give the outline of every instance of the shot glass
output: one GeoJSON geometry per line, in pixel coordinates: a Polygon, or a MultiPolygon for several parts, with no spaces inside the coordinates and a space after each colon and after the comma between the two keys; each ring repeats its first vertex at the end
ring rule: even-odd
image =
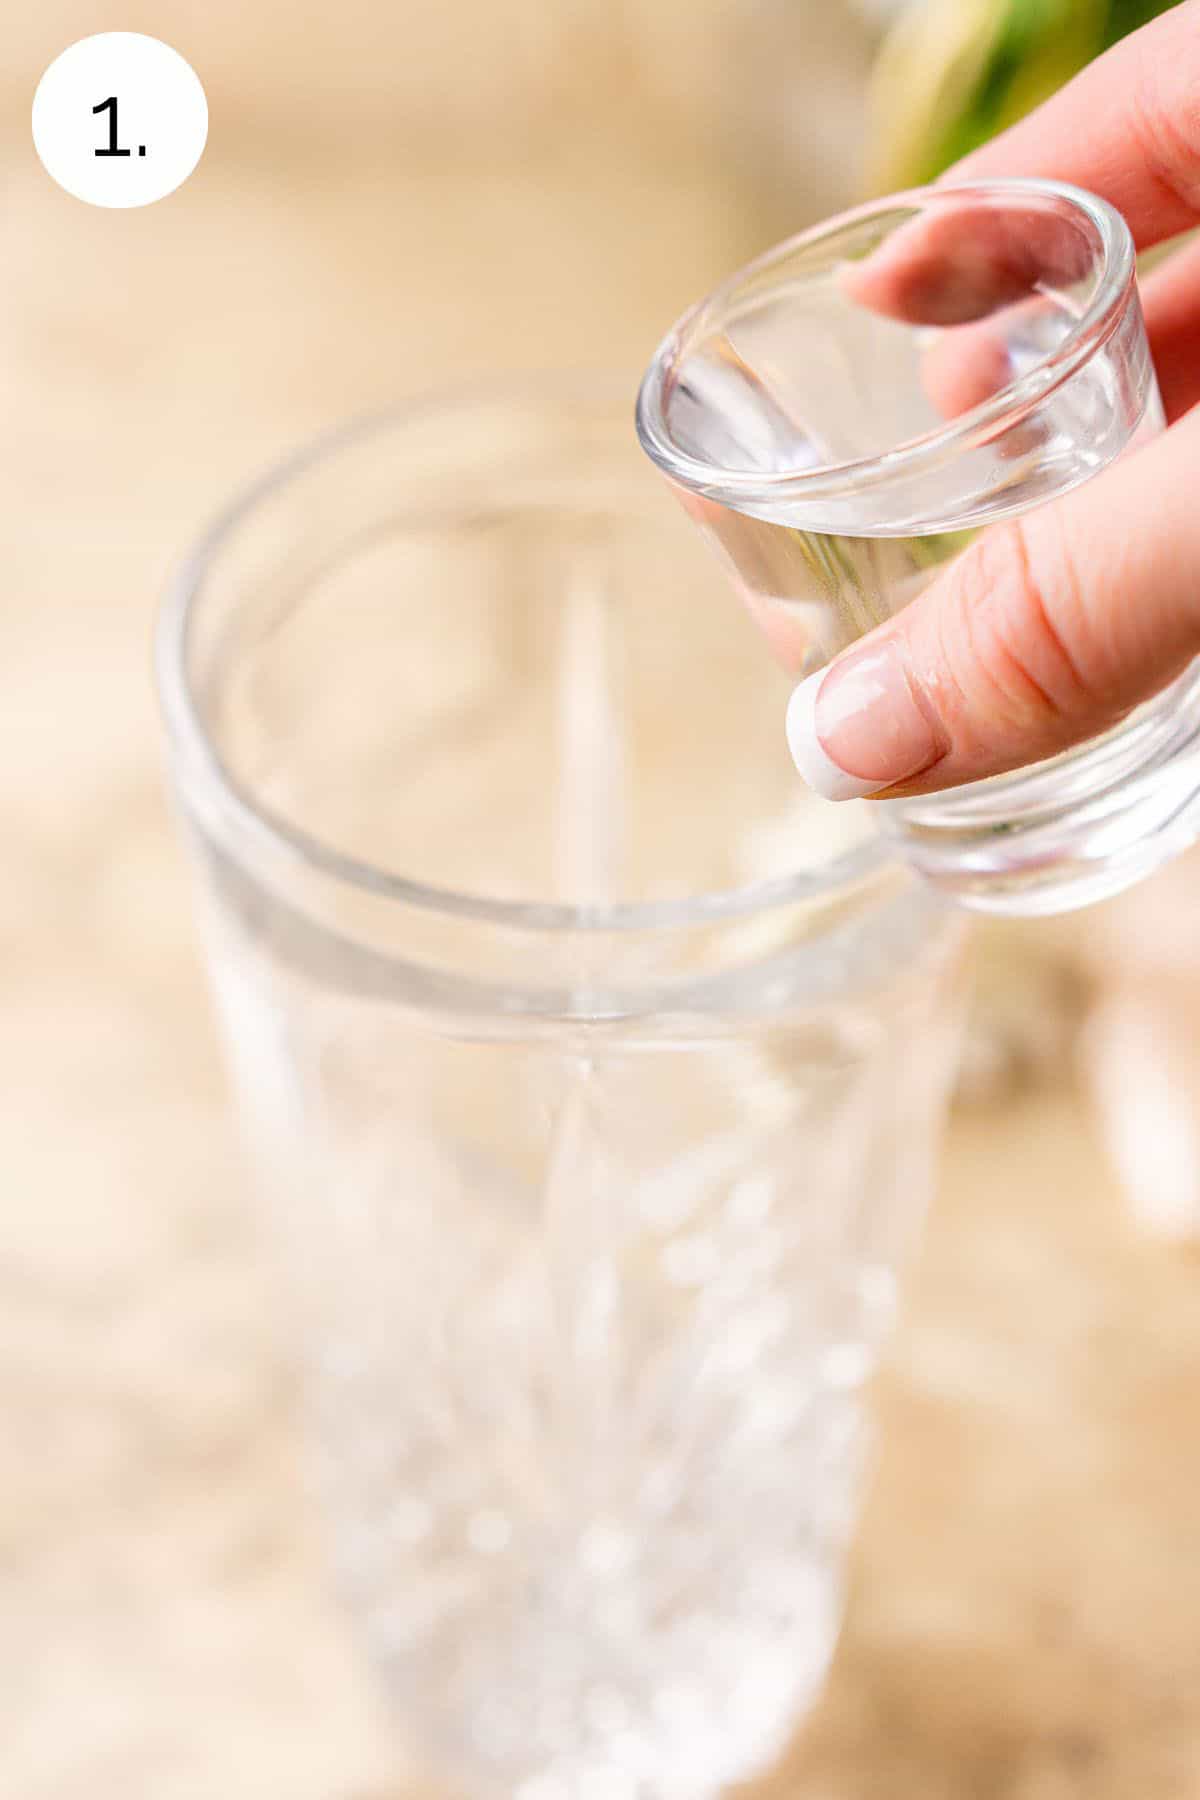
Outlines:
{"type": "MultiPolygon", "coordinates": [[[[726,281],[674,326],[649,365],[637,404],[640,440],[719,553],[783,663],[802,678],[911,601],[983,526],[1052,501],[1164,427],[1137,291],[1132,240],[1122,217],[1099,198],[1058,183],[1015,180],[925,188],[864,205],[782,244],[726,281]]],[[[1200,836],[1200,673],[1194,664],[1166,690],[1095,741],[1029,768],[920,798],[876,802],[875,817],[894,847],[921,875],[969,907],[1021,916],[1065,910],[1121,890],[1200,836]]]]}
{"type": "Polygon", "coordinates": [[[776,720],[787,687],[705,549],[637,449],[626,394],[570,387],[553,393],[468,394],[365,424],[309,449],[238,499],[185,563],[162,617],[157,657],[173,775],[234,1075],[298,1301],[299,1343],[338,1576],[414,1751],[446,1792],[524,1800],[612,1800],[709,1794],[769,1761],[815,1696],[838,1630],[843,1559],[862,1481],[866,1386],[893,1311],[898,1273],[925,1201],[953,1042],[956,913],[894,860],[855,808],[836,817],[799,791],[776,720]]]}

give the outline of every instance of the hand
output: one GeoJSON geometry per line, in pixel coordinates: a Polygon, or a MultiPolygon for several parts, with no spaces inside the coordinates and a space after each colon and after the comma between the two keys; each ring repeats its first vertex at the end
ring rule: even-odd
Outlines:
{"type": "MultiPolygon", "coordinates": [[[[1200,652],[1200,297],[1199,241],[1170,259],[1141,288],[1148,332],[1169,422],[1166,433],[1062,499],[987,529],[916,601],[802,685],[788,721],[801,768],[832,799],[864,791],[900,795],[930,792],[1038,761],[1098,734],[1168,683],[1200,652]]],[[[949,172],[954,181],[1020,175],[1066,180],[1104,196],[1124,214],[1140,249],[1200,224],[1200,0],[1189,0],[1109,51],[1045,106],[949,172]]],[[[969,380],[987,367],[980,340],[970,364],[947,365],[939,374],[951,412],[971,402],[969,380]]],[[[882,308],[904,314],[903,289],[895,289],[882,308]]],[[[895,277],[899,259],[881,260],[876,275],[895,277]]]]}

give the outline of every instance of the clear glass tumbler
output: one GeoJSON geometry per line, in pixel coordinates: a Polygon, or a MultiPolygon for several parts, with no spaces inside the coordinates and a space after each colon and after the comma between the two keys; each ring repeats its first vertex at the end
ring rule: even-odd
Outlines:
{"type": "MultiPolygon", "coordinates": [[[[1081,190],[1035,180],[918,189],[861,207],[789,240],[732,277],[682,319],[659,347],[642,384],[638,415],[641,441],[717,549],[783,662],[802,677],[912,600],[981,527],[1062,495],[1164,426],[1137,293],[1132,239],[1118,212],[1081,190]]],[[[1164,692],[1096,741],[1033,767],[927,797],[875,803],[876,818],[900,854],[924,876],[971,907],[1014,915],[1054,912],[1097,899],[1129,884],[1200,836],[1200,671],[1193,665],[1164,692]]]]}
{"type": "Polygon", "coordinates": [[[160,625],[159,667],[177,796],[199,875],[213,973],[237,1081],[302,1302],[301,1342],[339,1573],[410,1738],[448,1791],[535,1800],[707,1795],[770,1758],[816,1691],[836,1636],[842,1556],[861,1480],[864,1387],[893,1308],[897,1267],[924,1202],[949,1063],[956,915],[887,854],[857,808],[832,817],[798,787],[777,722],[786,685],[692,529],[639,453],[624,397],[568,388],[552,395],[468,397],[367,424],[316,446],[238,500],[184,567],[160,625]]]}

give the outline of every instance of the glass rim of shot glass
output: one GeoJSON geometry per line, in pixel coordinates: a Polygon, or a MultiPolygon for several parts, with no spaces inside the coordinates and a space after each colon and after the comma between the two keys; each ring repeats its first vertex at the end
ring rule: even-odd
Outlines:
{"type": "MultiPolygon", "coordinates": [[[[359,989],[424,1011],[519,1024],[570,1020],[591,1026],[654,1013],[700,1014],[709,1024],[825,1002],[840,978],[829,945],[856,946],[883,911],[895,917],[906,944],[925,943],[951,910],[905,868],[886,840],[873,832],[785,872],[662,898],[620,898],[597,903],[507,896],[434,882],[349,852],[264,801],[229,765],[208,726],[199,683],[189,662],[193,630],[215,567],[241,527],[252,523],[258,509],[341,452],[363,451],[374,436],[499,406],[541,421],[551,404],[573,423],[582,399],[607,431],[630,417],[626,385],[558,377],[436,391],[325,432],[254,479],[216,516],[178,567],[165,592],[155,634],[155,666],[173,786],[184,811],[275,903],[286,890],[288,914],[306,939],[324,937],[316,955],[359,960],[359,989]],[[640,946],[639,933],[655,938],[652,968],[633,960],[610,980],[587,959],[578,981],[560,979],[552,955],[544,972],[537,962],[536,944],[626,938],[640,946]],[[413,985],[414,962],[395,943],[395,924],[419,914],[463,948],[463,963],[441,953],[413,985]],[[496,936],[525,945],[532,973],[478,972],[470,958],[481,926],[503,927],[496,936]],[[778,920],[778,951],[764,957],[750,945],[766,918],[778,920]],[[789,997],[780,1000],[779,957],[787,955],[789,997]],[[294,898],[303,879],[305,901],[294,898]]],[[[855,972],[850,987],[870,977],[866,968],[855,972]]]]}
{"type": "MultiPolygon", "coordinates": [[[[805,535],[853,541],[940,538],[947,556],[963,546],[956,533],[988,527],[1060,497],[1165,426],[1138,295],[1134,242],[1123,216],[1105,200],[1069,184],[1034,178],[937,183],[876,199],[813,226],[736,271],[681,318],[660,345],[643,378],[636,412],[640,442],[740,583],[768,578],[779,609],[804,598],[811,576],[805,535]],[[874,429],[842,451],[803,431],[798,454],[771,436],[779,422],[790,428],[787,357],[781,362],[785,417],[774,419],[770,379],[755,390],[754,347],[744,363],[736,340],[742,319],[763,320],[794,362],[809,354],[823,373],[824,341],[801,300],[805,281],[823,282],[820,327],[851,321],[862,311],[893,317],[932,350],[945,330],[1005,316],[1013,302],[1036,296],[1052,303],[1057,335],[1028,337],[992,387],[968,396],[948,417],[912,413],[912,434],[885,404],[869,412],[874,429]],[[963,223],[960,253],[953,231],[932,238],[933,254],[910,297],[893,307],[838,283],[838,266],[863,265],[881,243],[937,213],[963,223]],[[694,420],[720,419],[725,390],[740,401],[739,380],[751,396],[749,416],[767,452],[759,461],[759,437],[693,435],[694,420]],[[1059,404],[1066,415],[1076,408],[1086,457],[1039,451],[1055,432],[1059,404]],[[990,211],[1005,218],[996,240],[978,226],[990,211]],[[1006,268],[1005,244],[1019,252],[1006,268]]],[[[970,909],[1027,918],[1086,906],[1138,881],[1200,838],[1200,664],[1193,663],[1157,694],[1096,736],[1045,760],[925,795],[872,799],[882,833],[921,878],[970,909]]],[[[809,675],[914,597],[937,565],[923,563],[906,594],[858,619],[846,641],[826,644],[797,674],[809,675]]],[[[859,422],[870,401],[857,393],[859,422]]],[[[879,369],[862,376],[887,383],[879,369]]]]}
{"type": "Polygon", "coordinates": [[[939,182],[875,198],[824,220],[778,243],[731,274],[682,314],[659,344],[643,376],[636,407],[637,430],[645,452],[666,475],[688,490],[736,509],[787,504],[791,524],[820,531],[819,502],[857,491],[910,480],[994,438],[1037,409],[1102,348],[1118,328],[1135,289],[1136,257],[1132,236],[1122,215],[1103,198],[1070,184],[1041,178],[1015,177],[983,181],[939,182]],[[732,469],[697,456],[677,444],[668,420],[669,401],[679,369],[695,345],[752,291],[761,299],[769,275],[803,251],[872,220],[966,201],[999,207],[1067,208],[1088,235],[1096,259],[1093,291],[1070,331],[1037,361],[983,399],[945,423],[880,451],[794,470],[732,469]]]}

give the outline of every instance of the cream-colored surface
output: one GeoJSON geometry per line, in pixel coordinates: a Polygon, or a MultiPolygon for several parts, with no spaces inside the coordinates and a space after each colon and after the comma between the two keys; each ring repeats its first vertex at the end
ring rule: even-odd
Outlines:
{"type": "MultiPolygon", "coordinates": [[[[0,605],[0,928],[3,932],[0,1125],[0,1793],[24,1800],[381,1800],[408,1790],[368,1679],[331,1601],[295,1467],[293,1398],[272,1287],[246,1204],[187,911],[187,893],[162,806],[147,653],[153,605],[171,557],[234,482],[302,435],[362,408],[468,371],[597,361],[636,371],[666,320],[762,240],[756,210],[700,129],[665,148],[621,110],[541,147],[520,134],[486,154],[444,154],[430,97],[397,134],[383,121],[391,76],[278,7],[192,10],[218,64],[210,152],[188,187],[157,209],[128,215],[93,212],[56,191],[32,159],[24,111],[38,70],[71,37],[114,21],[63,1],[13,20],[3,145],[4,597],[0,605]],[[319,102],[324,40],[343,129],[288,132],[287,81],[319,102]],[[242,35],[281,59],[256,119],[254,65],[242,35]],[[349,128],[352,77],[367,84],[362,138],[349,128]]],[[[1171,1800],[1200,1793],[1200,1272],[1184,1256],[1141,1240],[1122,1214],[1077,1103],[1066,1088],[961,1118],[882,1402],[883,1454],[855,1564],[848,1627],[826,1700],[771,1794],[802,1800],[1171,1800]]],[[[348,41],[371,9],[358,0],[336,10],[348,41]]],[[[164,5],[151,27],[188,46],[164,5]]]]}

